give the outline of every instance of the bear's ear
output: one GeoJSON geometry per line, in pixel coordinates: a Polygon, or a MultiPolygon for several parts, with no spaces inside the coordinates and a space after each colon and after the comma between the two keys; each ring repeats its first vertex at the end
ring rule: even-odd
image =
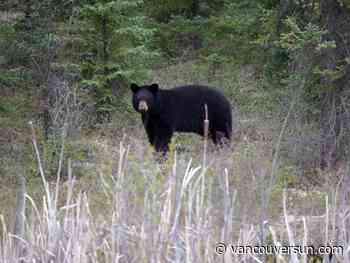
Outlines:
{"type": "Polygon", "coordinates": [[[150,84],[149,89],[152,93],[156,94],[159,89],[159,88],[158,84],[155,83],[151,85],[150,84]]]}
{"type": "Polygon", "coordinates": [[[140,88],[137,84],[133,83],[132,83],[130,87],[133,93],[136,93],[140,88]]]}

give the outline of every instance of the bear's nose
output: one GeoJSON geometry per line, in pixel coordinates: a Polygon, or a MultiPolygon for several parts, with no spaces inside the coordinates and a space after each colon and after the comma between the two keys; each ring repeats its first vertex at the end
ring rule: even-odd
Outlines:
{"type": "Polygon", "coordinates": [[[147,101],[142,100],[139,102],[138,109],[140,111],[142,111],[147,112],[148,110],[148,106],[146,102],[147,101]]]}

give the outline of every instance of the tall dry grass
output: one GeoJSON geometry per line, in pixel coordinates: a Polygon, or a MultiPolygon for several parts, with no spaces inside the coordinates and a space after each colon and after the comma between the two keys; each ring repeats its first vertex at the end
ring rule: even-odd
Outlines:
{"type": "MultiPolygon", "coordinates": [[[[339,183],[333,188],[323,188],[323,192],[310,192],[279,185],[278,180],[281,170],[272,157],[272,150],[261,141],[251,141],[247,138],[236,144],[233,152],[231,148],[217,149],[206,141],[196,144],[193,149],[197,156],[173,151],[166,163],[156,163],[148,147],[136,138],[121,140],[119,145],[96,140],[96,159],[91,170],[95,177],[85,180],[76,178],[70,160],[68,164],[68,176],[62,180],[60,166],[56,182],[49,182],[42,166],[43,162],[33,128],[33,143],[43,188],[43,198],[36,201],[21,187],[19,198],[15,228],[2,217],[2,228],[0,246],[0,262],[199,262],[309,262],[310,256],[294,253],[288,254],[262,255],[251,253],[241,255],[232,253],[230,245],[313,245],[342,244],[344,254],[334,254],[331,262],[350,262],[349,219],[350,212],[346,191],[342,183],[349,171],[344,170],[339,183]]],[[[60,158],[65,154],[62,147],[60,158]]],[[[322,258],[327,263],[329,256],[322,258]]]]}

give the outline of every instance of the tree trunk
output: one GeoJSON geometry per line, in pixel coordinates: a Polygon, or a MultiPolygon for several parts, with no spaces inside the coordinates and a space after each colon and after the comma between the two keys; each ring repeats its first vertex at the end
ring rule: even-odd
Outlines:
{"type": "Polygon", "coordinates": [[[190,12],[191,14],[190,13],[191,18],[193,18],[198,15],[199,11],[199,0],[192,0],[192,2],[190,8],[190,12]]]}
{"type": "Polygon", "coordinates": [[[329,70],[340,71],[341,75],[336,78],[323,77],[321,81],[327,88],[322,97],[324,106],[321,112],[321,133],[322,137],[321,160],[321,167],[333,167],[338,160],[346,158],[348,154],[346,151],[349,144],[350,127],[349,122],[349,110],[350,96],[349,92],[350,80],[350,66],[346,61],[350,56],[350,13],[345,6],[340,4],[337,0],[320,0],[320,7],[321,15],[320,20],[322,24],[328,31],[324,38],[325,41],[334,41],[336,44],[336,48],[327,50],[325,53],[321,62],[321,68],[329,70]]]}
{"type": "Polygon", "coordinates": [[[104,68],[104,73],[105,77],[107,77],[109,73],[108,70],[108,61],[109,57],[108,50],[108,40],[107,21],[106,17],[103,17],[102,20],[102,32],[101,30],[102,43],[103,47],[102,48],[102,56],[104,68]]]}
{"type": "Polygon", "coordinates": [[[289,14],[291,10],[292,2],[292,0],[280,0],[280,2],[278,10],[276,25],[276,35],[279,36],[282,30],[283,22],[283,21],[289,14]]]}

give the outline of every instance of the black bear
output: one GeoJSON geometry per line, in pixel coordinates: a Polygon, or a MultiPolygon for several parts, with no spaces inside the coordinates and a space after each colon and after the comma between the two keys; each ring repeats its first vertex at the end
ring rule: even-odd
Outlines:
{"type": "Polygon", "coordinates": [[[203,136],[204,132],[205,108],[206,104],[209,122],[209,134],[215,144],[222,142],[223,136],[230,140],[232,129],[232,122],[231,107],[230,103],[220,91],[209,87],[197,85],[190,85],[177,87],[167,90],[159,89],[158,84],[139,86],[135,84],[131,84],[131,89],[133,94],[132,103],[134,108],[137,112],[141,113],[142,119],[150,144],[155,146],[156,151],[166,153],[168,150],[168,145],[174,132],[191,132],[199,134],[203,136]]]}

